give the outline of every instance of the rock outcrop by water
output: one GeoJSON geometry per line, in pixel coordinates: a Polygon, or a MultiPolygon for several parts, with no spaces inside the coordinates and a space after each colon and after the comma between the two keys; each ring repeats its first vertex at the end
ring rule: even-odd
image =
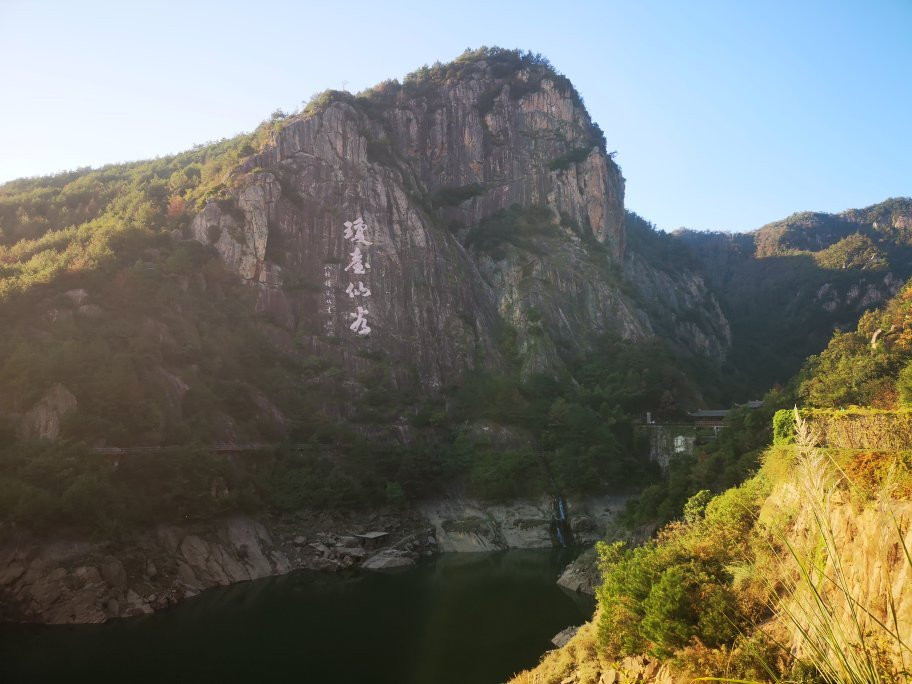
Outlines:
{"type": "Polygon", "coordinates": [[[13,534],[0,551],[0,590],[2,594],[3,618],[56,624],[65,623],[102,622],[109,618],[139,615],[167,606],[210,587],[285,573],[292,569],[292,563],[284,551],[276,545],[263,525],[248,518],[238,517],[226,520],[207,530],[163,525],[150,532],[137,534],[128,545],[64,540],[45,542],[13,534]]]}
{"type": "MultiPolygon", "coordinates": [[[[476,552],[498,550],[509,548],[550,548],[558,544],[554,527],[552,500],[545,498],[534,501],[520,501],[501,505],[460,498],[428,501],[420,505],[421,512],[434,527],[440,550],[450,552],[476,552]]],[[[604,538],[606,531],[614,522],[618,513],[622,510],[628,496],[605,496],[570,502],[568,515],[576,544],[587,545],[604,538]]]]}
{"type": "Polygon", "coordinates": [[[557,581],[559,585],[575,592],[593,595],[601,581],[597,560],[597,554],[594,547],[585,551],[567,566],[561,574],[557,581]]]}
{"type": "MultiPolygon", "coordinates": [[[[490,507],[464,500],[442,500],[424,503],[420,509],[358,514],[309,514],[280,519],[256,519],[239,515],[208,523],[165,525],[133,533],[121,541],[98,542],[76,537],[36,538],[14,528],[2,529],[0,544],[0,621],[40,622],[53,624],[103,622],[107,619],[140,615],[164,608],[213,587],[287,573],[299,569],[333,572],[354,568],[382,571],[406,567],[435,552],[488,551],[512,548],[550,548],[556,544],[550,525],[550,502],[520,502],[490,507]]],[[[622,506],[623,499],[611,497],[570,504],[570,516],[578,542],[594,543],[622,506]]]]}
{"type": "Polygon", "coordinates": [[[287,573],[296,569],[337,571],[361,565],[372,570],[412,564],[437,548],[432,533],[420,519],[406,514],[385,519],[397,529],[383,549],[364,548],[358,538],[341,531],[365,530],[372,520],[336,519],[314,516],[310,519],[266,522],[239,515],[212,523],[191,525],[166,525],[133,533],[128,540],[117,542],[93,542],[80,539],[37,539],[13,529],[6,530],[0,549],[0,620],[51,623],[95,623],[118,617],[131,617],[162,609],[210,588],[287,573]]]}

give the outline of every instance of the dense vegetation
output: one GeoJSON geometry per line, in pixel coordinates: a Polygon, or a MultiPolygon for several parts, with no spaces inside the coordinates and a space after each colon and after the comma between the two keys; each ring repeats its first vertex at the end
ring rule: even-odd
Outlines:
{"type": "MultiPolygon", "coordinates": [[[[882,309],[864,314],[855,332],[836,334],[821,355],[809,359],[790,390],[769,394],[763,411],[735,411],[730,417],[727,430],[694,462],[672,461],[665,492],[678,488],[680,497],[719,473],[726,453],[740,453],[760,467],[746,482],[713,497],[708,487],[688,498],[682,516],[641,547],[628,548],[622,543],[599,545],[603,583],[598,592],[597,631],[587,656],[583,641],[568,654],[574,658],[610,663],[628,655],[650,653],[689,673],[733,681],[904,682],[902,637],[888,620],[868,624],[857,615],[879,614],[871,601],[900,599],[857,595],[857,585],[841,564],[854,563],[839,547],[844,532],[833,528],[837,507],[847,506],[854,511],[873,510],[884,519],[876,528],[887,535],[899,534],[899,521],[889,502],[912,499],[912,421],[909,403],[910,345],[904,330],[912,300],[912,288],[906,287],[882,309]],[[776,622],[804,634],[811,645],[797,658],[774,627],[776,622]],[[773,410],[798,396],[806,409],[777,411],[765,430],[773,410]],[[759,441],[776,442],[757,457],[754,447],[759,441]],[[691,479],[681,484],[681,472],[691,479]]],[[[542,669],[557,682],[573,664],[567,657],[546,659],[542,669]]],[[[888,554],[882,559],[865,559],[873,564],[906,563],[888,554]]],[[[642,513],[668,503],[654,500],[643,505],[642,513]]],[[[644,501],[661,489],[655,485],[644,492],[644,501]]],[[[744,472],[733,463],[733,478],[744,472]]]]}
{"type": "Polygon", "coordinates": [[[112,539],[136,527],[171,522],[183,522],[240,510],[252,510],[260,504],[251,480],[222,456],[211,454],[208,449],[187,447],[131,455],[126,459],[89,453],[79,444],[38,442],[0,448],[0,519],[38,531],[67,529],[93,533],[101,539],[112,539]]]}
{"type": "Polygon", "coordinates": [[[787,409],[796,403],[806,407],[843,409],[854,406],[891,409],[912,405],[912,334],[907,329],[907,323],[912,314],[912,287],[907,286],[881,309],[864,313],[853,332],[836,332],[822,353],[807,358],[803,368],[787,387],[775,389],[766,394],[762,409],[739,409],[731,412],[726,421],[726,427],[717,435],[698,443],[693,456],[679,456],[671,461],[665,478],[645,488],[639,498],[628,507],[624,518],[630,526],[667,522],[679,516],[688,497],[701,490],[718,493],[741,482],[758,467],[763,450],[773,440],[772,419],[777,410],[787,423],[778,430],[785,435],[792,427],[787,409]]]}
{"type": "Polygon", "coordinates": [[[769,483],[760,476],[713,499],[702,492],[689,500],[683,521],[668,525],[654,541],[628,550],[622,543],[602,544],[599,551],[604,580],[598,594],[601,610],[599,633],[602,647],[616,656],[632,655],[645,652],[666,658],[696,643],[710,650],[730,645],[764,614],[762,602],[749,592],[739,592],[734,588],[731,566],[749,559],[752,552],[751,533],[759,507],[768,492],[769,483]]]}
{"type": "Polygon", "coordinates": [[[731,326],[733,342],[729,363],[740,371],[743,392],[763,392],[775,383],[785,384],[800,368],[806,358],[824,347],[835,329],[853,329],[862,313],[890,295],[890,286],[912,276],[912,200],[898,197],[867,208],[838,214],[801,213],[746,234],[702,233],[678,230],[674,237],[691,250],[721,304],[731,326]]]}
{"type": "Polygon", "coordinates": [[[526,250],[536,250],[533,238],[557,234],[557,228],[553,223],[551,210],[547,207],[535,207],[523,208],[516,204],[507,209],[499,210],[483,220],[469,231],[465,241],[466,247],[478,249],[489,253],[496,259],[502,259],[506,254],[504,246],[509,245],[526,250]]]}
{"type": "Polygon", "coordinates": [[[889,408],[912,401],[912,328],[908,325],[912,313],[912,288],[907,286],[881,310],[865,312],[854,331],[836,334],[825,349],[818,355],[811,357],[802,372],[799,391],[804,404],[817,407],[843,407],[851,405],[867,405],[883,408],[889,408]]]}
{"type": "MultiPolygon", "coordinates": [[[[675,358],[659,346],[637,346],[605,338],[593,353],[579,360],[564,380],[541,376],[522,383],[518,374],[499,376],[478,370],[438,399],[426,400],[411,410],[411,421],[420,438],[411,444],[379,443],[362,436],[358,421],[387,423],[408,405],[409,397],[390,397],[391,389],[379,384],[361,404],[375,412],[344,422],[334,421],[307,402],[308,394],[295,393],[301,408],[292,414],[298,419],[285,445],[272,450],[254,452],[238,461],[208,454],[207,444],[192,440],[195,422],[219,413],[200,396],[199,415],[173,425],[180,439],[175,446],[143,456],[112,457],[88,454],[78,437],[99,428],[86,408],[85,418],[68,422],[63,447],[18,442],[10,428],[0,449],[0,464],[4,485],[0,499],[0,516],[34,525],[75,523],[96,527],[116,518],[123,523],[219,514],[234,505],[283,511],[389,505],[444,492],[460,481],[469,495],[489,500],[505,500],[544,493],[574,495],[608,491],[636,491],[659,476],[654,466],[641,457],[645,446],[635,428],[634,415],[659,403],[670,387],[684,393],[691,389],[675,358]],[[139,473],[152,466],[145,496],[132,496],[134,483],[124,473],[139,473]],[[231,497],[213,494],[216,480],[226,482],[231,497]],[[93,514],[70,516],[76,504],[93,514]],[[186,470],[195,458],[201,459],[198,469],[186,470]],[[161,497],[172,504],[159,506],[152,502],[161,497]]],[[[116,410],[109,419],[116,430],[156,428],[161,416],[135,418],[116,410]]],[[[130,364],[127,356],[112,368],[114,386],[109,387],[99,378],[99,402],[110,389],[114,401],[124,400],[123,391],[137,391],[137,382],[120,388],[116,379],[130,364]]],[[[311,383],[320,365],[302,368],[277,371],[290,390],[297,383],[311,383]]],[[[243,382],[244,372],[239,369],[226,387],[215,390],[208,400],[237,401],[244,394],[230,391],[243,382]]],[[[98,360],[81,356],[76,369],[86,371],[80,364],[98,360]]],[[[239,413],[256,416],[255,409],[240,406],[239,413]]],[[[248,356],[247,363],[265,363],[248,356]]]]}
{"type": "Polygon", "coordinates": [[[278,115],[253,132],[232,139],[199,146],[187,152],[150,161],[106,166],[96,170],[84,169],[47,177],[13,181],[0,186],[0,303],[58,278],[92,274],[103,277],[118,267],[132,263],[127,261],[134,253],[124,247],[163,232],[184,227],[207,200],[226,198],[239,162],[263,148],[283,122],[282,116],[278,115]]]}
{"type": "Polygon", "coordinates": [[[718,493],[740,482],[758,467],[763,449],[772,441],[771,422],[774,412],[799,403],[808,406],[839,408],[853,405],[889,408],[912,401],[912,346],[904,330],[912,309],[910,288],[904,289],[882,309],[861,314],[854,332],[835,332],[823,352],[806,358],[793,347],[809,350],[823,346],[822,336],[831,334],[833,323],[826,310],[800,301],[800,293],[813,291],[821,282],[855,284],[861,271],[885,272],[884,254],[890,253],[895,273],[900,271],[909,229],[902,227],[911,207],[907,200],[889,200],[877,206],[846,213],[846,218],[822,214],[799,214],[765,228],[753,235],[715,236],[690,234],[673,240],[649,230],[640,217],[628,216],[628,238],[640,253],[674,263],[687,263],[699,258],[714,264],[716,283],[724,272],[728,290],[719,293],[720,299],[735,310],[726,310],[733,327],[734,344],[728,377],[715,383],[728,397],[783,376],[776,375],[803,362],[805,368],[784,387],[767,392],[762,410],[733,410],[719,435],[698,441],[694,455],[678,457],[671,462],[666,477],[648,486],[624,514],[627,525],[662,524],[679,516],[688,497],[703,489],[718,493]],[[794,300],[798,290],[799,301],[783,309],[778,302],[794,300]],[[783,357],[778,353],[790,344],[793,348],[783,357]],[[871,343],[878,329],[876,344],[871,343]]]}
{"type": "Polygon", "coordinates": [[[252,293],[222,268],[220,261],[199,243],[188,241],[174,245],[166,236],[140,236],[132,246],[120,245],[117,258],[126,263],[108,276],[97,273],[69,280],[68,285],[87,285],[62,292],[56,288],[36,303],[34,298],[5,305],[5,311],[14,313],[0,342],[0,384],[5,388],[0,407],[7,415],[28,411],[54,383],[61,383],[80,398],[77,409],[66,416],[61,432],[63,439],[128,446],[135,444],[181,444],[195,441],[208,442],[221,433],[247,439],[269,434],[270,428],[260,418],[252,397],[263,391],[287,404],[301,403],[294,385],[307,379],[306,369],[270,348],[249,312],[253,307],[252,293]],[[229,426],[222,429],[212,423],[220,414],[229,426]],[[36,318],[26,307],[37,307],[44,315],[36,318]],[[98,285],[104,276],[112,279],[111,285],[98,285]]]}
{"type": "MultiPolygon", "coordinates": [[[[868,567],[873,572],[906,572],[912,565],[912,558],[893,552],[904,544],[900,514],[894,505],[906,506],[912,495],[912,470],[909,459],[912,430],[909,412],[805,410],[777,414],[778,444],[764,451],[761,470],[743,484],[714,497],[704,490],[687,501],[682,519],[667,525],[656,538],[634,549],[619,543],[598,545],[604,583],[600,586],[594,649],[587,657],[609,664],[629,655],[649,653],[694,676],[722,677],[724,681],[877,682],[906,682],[903,664],[906,647],[894,621],[907,619],[895,586],[867,595],[853,566],[868,567]],[[806,647],[798,653],[791,649],[790,634],[805,634],[806,647]],[[858,515],[858,528],[842,529],[846,515],[858,515]],[[861,440],[873,445],[870,449],[844,448],[861,440]],[[887,540],[881,547],[872,538],[884,535],[887,540]],[[867,557],[853,556],[862,544],[867,557]],[[887,621],[875,617],[887,609],[887,621]],[[841,547],[853,543],[855,552],[841,547]]],[[[567,659],[554,659],[553,682],[566,675],[567,659]]]]}
{"type": "Polygon", "coordinates": [[[791,404],[793,393],[776,389],[768,393],[761,409],[735,408],[725,419],[724,428],[716,433],[705,431],[698,435],[693,454],[677,454],[670,461],[663,478],[646,486],[637,498],[630,502],[624,512],[623,521],[629,527],[661,525],[680,517],[689,498],[701,491],[718,494],[741,483],[759,468],[762,454],[772,438],[771,420],[775,411],[791,404]]]}

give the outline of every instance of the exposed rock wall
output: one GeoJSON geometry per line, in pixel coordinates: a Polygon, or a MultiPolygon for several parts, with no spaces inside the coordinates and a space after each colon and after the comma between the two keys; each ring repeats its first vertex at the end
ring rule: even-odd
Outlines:
{"type": "MultiPolygon", "coordinates": [[[[536,67],[503,75],[482,60],[461,77],[432,83],[418,89],[400,88],[391,95],[362,97],[338,94],[328,103],[289,121],[266,150],[248,160],[230,179],[231,199],[210,202],[191,224],[193,238],[218,250],[227,264],[260,289],[260,308],[275,326],[293,335],[306,353],[330,356],[345,370],[363,369],[365,357],[386,359],[397,370],[397,379],[438,388],[478,362],[494,371],[505,364],[499,346],[506,324],[516,329],[526,374],[559,368],[563,358],[586,350],[598,334],[609,332],[633,341],[649,339],[657,333],[649,312],[620,284],[625,276],[624,181],[617,164],[604,152],[589,116],[576,94],[536,67]],[[496,213],[514,206],[549,210],[549,233],[507,243],[496,255],[472,246],[469,236],[496,213]],[[351,274],[345,270],[353,247],[343,236],[343,223],[360,218],[367,224],[369,270],[357,277],[372,294],[359,302],[345,292],[351,274]],[[368,308],[371,335],[355,335],[349,329],[356,303],[368,308]]],[[[707,356],[722,356],[727,346],[727,328],[714,301],[698,282],[664,279],[643,265],[629,270],[645,297],[655,297],[657,310],[692,310],[708,297],[709,325],[700,320],[665,327],[687,339],[679,346],[707,356]]]]}
{"type": "Polygon", "coordinates": [[[673,264],[652,263],[635,252],[628,252],[624,262],[624,275],[648,312],[653,328],[664,338],[695,355],[720,361],[725,358],[731,345],[732,337],[729,323],[718,302],[703,278],[698,272],[673,264]]]}
{"type": "Polygon", "coordinates": [[[607,247],[616,259],[624,252],[623,209],[624,181],[615,163],[593,143],[592,124],[588,114],[571,92],[559,89],[553,79],[543,78],[539,89],[517,97],[517,90],[534,77],[530,70],[520,71],[515,80],[496,77],[485,67],[461,80],[445,84],[422,97],[400,96],[383,118],[394,150],[406,159],[429,192],[480,183],[485,192],[447,211],[448,218],[458,217],[466,227],[474,225],[497,210],[516,204],[523,206],[548,205],[569,215],[607,247]],[[554,161],[576,150],[590,150],[581,162],[569,163],[565,169],[551,168],[554,161]],[[491,99],[487,107],[478,105],[484,95],[491,99]]]}
{"type": "Polygon", "coordinates": [[[238,274],[260,285],[262,308],[272,315],[273,323],[310,341],[308,351],[332,352],[321,344],[328,338],[336,342],[341,363],[350,370],[356,367],[352,354],[382,354],[401,367],[421,369],[420,377],[425,385],[436,386],[459,373],[480,356],[496,368],[500,359],[495,345],[497,316],[491,297],[469,257],[455,238],[435,226],[409,194],[401,171],[367,161],[367,148],[371,124],[366,115],[347,103],[335,103],[319,115],[293,122],[281,132],[274,148],[257,161],[271,170],[244,175],[237,198],[244,217],[241,229],[215,231],[211,226],[230,226],[238,219],[220,204],[212,203],[193,221],[192,234],[200,241],[219,235],[214,244],[228,264],[237,264],[238,274]],[[363,338],[349,331],[355,301],[344,292],[350,280],[345,268],[352,247],[343,236],[343,222],[363,218],[370,247],[369,272],[357,278],[373,293],[367,303],[372,334],[363,338]]]}
{"type": "MultiPolygon", "coordinates": [[[[552,527],[552,515],[551,500],[521,501],[500,505],[459,498],[425,501],[420,507],[421,513],[435,529],[436,537],[440,550],[447,552],[475,552],[499,550],[510,548],[550,548],[556,544],[552,527]]],[[[608,496],[568,502],[568,516],[575,541],[580,544],[592,544],[601,539],[623,509],[629,496],[608,496]]]]}
{"type": "Polygon", "coordinates": [[[78,403],[76,398],[64,385],[57,383],[22,417],[19,423],[19,432],[21,437],[28,438],[56,439],[60,435],[61,420],[69,413],[76,409],[78,403]]]}
{"type": "MultiPolygon", "coordinates": [[[[133,533],[126,542],[92,542],[82,538],[38,539],[8,527],[0,544],[0,621],[38,622],[55,624],[103,622],[110,618],[135,616],[162,609],[209,588],[291,572],[296,569],[336,571],[352,567],[381,570],[411,565],[422,556],[441,551],[490,551],[511,548],[549,548],[555,544],[550,532],[550,501],[522,502],[492,506],[464,500],[445,499],[425,502],[419,509],[383,513],[298,515],[287,519],[254,519],[239,515],[210,523],[167,525],[133,533]],[[378,530],[389,533],[376,545],[354,535],[378,530]]],[[[581,543],[595,543],[624,505],[624,497],[606,497],[574,502],[569,505],[574,537],[581,543]]]]}
{"type": "Polygon", "coordinates": [[[103,622],[110,618],[135,616],[159,610],[213,587],[287,573],[296,569],[335,571],[358,565],[378,569],[413,563],[421,555],[437,550],[433,532],[420,517],[406,513],[389,516],[370,514],[362,518],[316,515],[285,520],[257,520],[240,515],[205,524],[167,525],[133,533],[127,542],[90,542],[82,538],[40,539],[7,528],[0,546],[0,621],[38,622],[54,624],[103,622]],[[376,548],[363,546],[351,533],[371,530],[375,524],[390,530],[384,543],[376,548]]]}
{"type": "Polygon", "coordinates": [[[845,490],[826,492],[826,478],[818,476],[821,469],[814,468],[814,473],[806,473],[796,482],[784,482],[769,497],[761,513],[761,520],[775,520],[784,516],[793,518],[786,535],[794,555],[786,555],[780,564],[783,581],[794,589],[784,593],[774,621],[766,628],[790,645],[794,652],[806,657],[811,653],[830,650],[832,642],[820,636],[832,634],[845,652],[855,649],[863,633],[870,647],[882,648],[882,658],[891,659],[897,670],[904,670],[905,647],[898,647],[895,639],[884,637],[885,631],[894,631],[903,639],[912,632],[912,566],[903,549],[912,548],[912,502],[892,500],[887,496],[862,505],[845,490]],[[796,558],[801,559],[815,588],[813,594],[809,582],[800,580],[796,558]],[[816,641],[818,645],[812,649],[808,640],[816,641]]]}
{"type": "Polygon", "coordinates": [[[163,525],[150,533],[140,534],[125,551],[115,545],[74,541],[39,542],[35,540],[16,539],[0,548],[0,593],[3,618],[56,624],[102,622],[109,618],[139,615],[167,606],[210,587],[285,573],[293,567],[287,555],[276,545],[263,525],[247,518],[237,517],[222,522],[211,530],[201,531],[163,525]]]}

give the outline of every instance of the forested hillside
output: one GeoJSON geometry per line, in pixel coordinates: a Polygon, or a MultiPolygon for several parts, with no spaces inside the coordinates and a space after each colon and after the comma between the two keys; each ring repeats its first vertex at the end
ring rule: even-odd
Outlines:
{"type": "Polygon", "coordinates": [[[750,233],[736,234],[677,231],[673,238],[690,247],[692,255],[701,263],[701,270],[721,304],[732,329],[731,365],[744,376],[745,388],[759,394],[775,383],[785,383],[800,367],[807,356],[820,352],[835,329],[851,330],[862,313],[881,304],[891,297],[912,273],[912,200],[898,197],[864,209],[849,210],[839,214],[799,213],[750,233]]]}
{"type": "Polygon", "coordinates": [[[450,64],[437,64],[359,94],[325,92],[296,114],[277,112],[252,133],[159,159],[16,181],[0,186],[0,387],[4,482],[0,505],[9,519],[41,525],[152,522],[163,516],[212,515],[239,507],[285,510],[398,504],[456,485],[475,495],[495,500],[551,492],[628,491],[657,476],[632,426],[645,410],[669,417],[723,394],[720,367],[729,345],[728,323],[695,267],[661,256],[663,238],[623,207],[623,178],[574,86],[539,55],[495,48],[467,52],[450,64]],[[258,467],[212,456],[219,444],[252,445],[258,467]],[[103,449],[156,448],[120,467],[103,449]]]}

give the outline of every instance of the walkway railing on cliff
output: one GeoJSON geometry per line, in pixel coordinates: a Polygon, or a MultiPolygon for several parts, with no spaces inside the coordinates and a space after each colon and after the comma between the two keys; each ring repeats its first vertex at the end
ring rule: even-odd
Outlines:
{"type": "MultiPolygon", "coordinates": [[[[174,446],[141,446],[139,447],[91,447],[90,451],[96,454],[116,456],[133,455],[143,455],[173,450],[174,446]]],[[[220,442],[208,445],[208,449],[215,453],[234,453],[272,450],[278,448],[280,444],[264,443],[230,443],[220,442]]],[[[304,444],[295,444],[294,448],[302,449],[308,446],[304,444]]]]}

